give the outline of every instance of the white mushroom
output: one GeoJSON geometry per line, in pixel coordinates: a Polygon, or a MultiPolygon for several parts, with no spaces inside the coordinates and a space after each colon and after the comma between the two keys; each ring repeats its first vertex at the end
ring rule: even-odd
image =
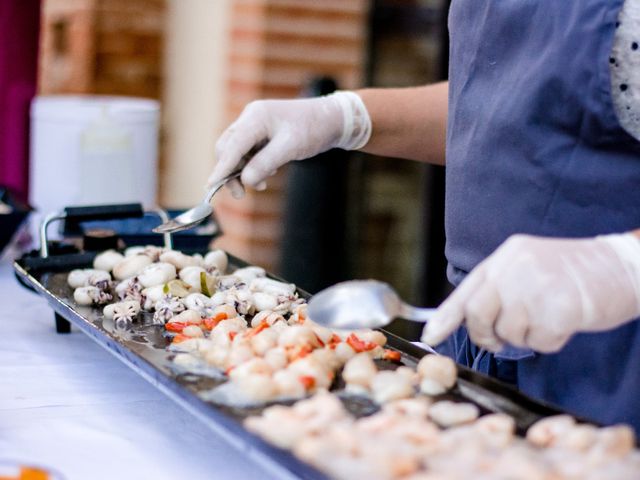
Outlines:
{"type": "Polygon", "coordinates": [[[174,265],[177,270],[179,271],[186,267],[191,266],[199,266],[199,259],[195,258],[191,256],[175,250],[171,250],[165,252],[160,255],[159,260],[162,262],[170,263],[174,265]]]}
{"type": "Polygon", "coordinates": [[[470,423],[477,419],[479,415],[479,409],[475,405],[468,403],[456,403],[445,400],[434,403],[429,410],[429,417],[435,422],[442,427],[447,427],[469,423],[470,423]]]}
{"type": "Polygon", "coordinates": [[[205,255],[203,262],[205,268],[210,269],[214,269],[220,274],[224,274],[227,268],[228,264],[228,258],[226,253],[222,250],[217,249],[209,252],[205,255]]]}
{"type": "Polygon", "coordinates": [[[123,260],[124,256],[112,249],[104,251],[96,256],[93,262],[93,267],[96,269],[111,272],[116,264],[123,260]]]}
{"type": "Polygon", "coordinates": [[[143,287],[147,288],[164,284],[176,278],[176,270],[173,264],[160,262],[158,263],[154,263],[146,266],[138,276],[138,278],[143,287]]]}
{"type": "Polygon", "coordinates": [[[370,381],[370,386],[374,400],[379,404],[383,404],[390,401],[411,397],[414,393],[413,386],[410,380],[405,376],[392,371],[379,371],[370,381]]]}
{"type": "Polygon", "coordinates": [[[133,255],[131,256],[127,256],[113,267],[113,276],[118,280],[124,280],[128,278],[133,277],[141,273],[146,267],[152,263],[152,259],[145,255],[133,255]]]}
{"type": "Polygon", "coordinates": [[[428,395],[439,395],[445,392],[454,386],[457,379],[457,369],[454,361],[448,357],[439,355],[429,354],[421,359],[417,367],[417,371],[420,378],[420,391],[428,395]]]}

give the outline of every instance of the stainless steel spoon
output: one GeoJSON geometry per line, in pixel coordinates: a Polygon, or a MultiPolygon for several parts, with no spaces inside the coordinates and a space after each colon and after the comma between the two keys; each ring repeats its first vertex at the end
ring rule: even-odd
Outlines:
{"type": "Polygon", "coordinates": [[[154,228],[152,232],[159,233],[170,233],[190,229],[201,223],[209,217],[213,211],[211,201],[214,195],[228,182],[233,179],[240,177],[242,169],[238,169],[226,177],[214,184],[206,193],[201,203],[170,220],[154,228]]]}
{"type": "Polygon", "coordinates": [[[268,140],[263,140],[250,149],[241,159],[237,166],[238,168],[230,174],[211,186],[211,187],[206,193],[201,203],[153,229],[154,233],[170,233],[190,229],[201,223],[209,217],[213,211],[211,201],[214,195],[228,182],[236,178],[240,177],[243,169],[256,153],[262,149],[266,144],[268,140]]]}
{"type": "Polygon", "coordinates": [[[308,305],[308,316],[312,321],[330,328],[343,329],[379,328],[388,324],[395,318],[402,318],[413,321],[427,323],[437,310],[432,308],[420,308],[409,305],[403,302],[391,286],[383,282],[372,280],[355,280],[339,283],[323,290],[311,298],[308,305]]]}

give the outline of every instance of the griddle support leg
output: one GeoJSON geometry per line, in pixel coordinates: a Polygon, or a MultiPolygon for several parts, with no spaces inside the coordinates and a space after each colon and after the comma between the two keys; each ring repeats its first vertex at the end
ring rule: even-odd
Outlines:
{"type": "Polygon", "coordinates": [[[67,334],[71,332],[71,325],[69,321],[68,321],[63,317],[57,313],[55,313],[55,317],[56,331],[59,334],[67,334]]]}

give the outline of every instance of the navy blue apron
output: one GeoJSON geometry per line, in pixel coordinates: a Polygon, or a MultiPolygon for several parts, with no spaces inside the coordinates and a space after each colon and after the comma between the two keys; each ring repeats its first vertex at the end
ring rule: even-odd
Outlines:
{"type": "MultiPolygon", "coordinates": [[[[453,0],[449,20],[451,42],[449,109],[447,140],[446,226],[450,281],[457,285],[465,275],[512,234],[521,233],[558,237],[579,237],[627,231],[640,227],[640,144],[620,127],[612,104],[609,74],[609,57],[622,0],[453,0]]],[[[616,330],[604,333],[576,335],[561,352],[551,355],[534,354],[527,350],[509,349],[498,356],[482,355],[470,342],[462,329],[450,339],[443,349],[462,363],[496,374],[508,366],[521,391],[556,404],[564,409],[605,423],[630,422],[640,432],[640,328],[637,320],[616,330]]]]}

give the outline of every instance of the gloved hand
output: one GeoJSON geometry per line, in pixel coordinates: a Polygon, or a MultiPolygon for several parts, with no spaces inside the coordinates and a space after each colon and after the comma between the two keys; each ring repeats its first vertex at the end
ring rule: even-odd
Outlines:
{"type": "Polygon", "coordinates": [[[264,188],[264,180],[288,161],[306,159],[333,148],[352,150],[362,148],[367,142],[371,134],[371,120],[364,104],[359,96],[352,92],[342,91],[326,96],[309,99],[281,100],[266,100],[254,101],[247,105],[239,117],[221,136],[216,145],[217,163],[208,181],[211,184],[223,178],[236,169],[243,156],[253,148],[265,142],[264,146],[248,163],[242,171],[241,180],[243,184],[260,189],[264,188]]]}
{"type": "Polygon", "coordinates": [[[512,236],[490,256],[476,267],[440,307],[423,331],[422,341],[431,345],[439,344],[464,321],[472,340],[478,345],[492,351],[499,351],[505,343],[542,352],[557,352],[574,333],[610,330],[640,315],[640,240],[631,233],[583,239],[557,239],[519,235],[512,236]]]}

